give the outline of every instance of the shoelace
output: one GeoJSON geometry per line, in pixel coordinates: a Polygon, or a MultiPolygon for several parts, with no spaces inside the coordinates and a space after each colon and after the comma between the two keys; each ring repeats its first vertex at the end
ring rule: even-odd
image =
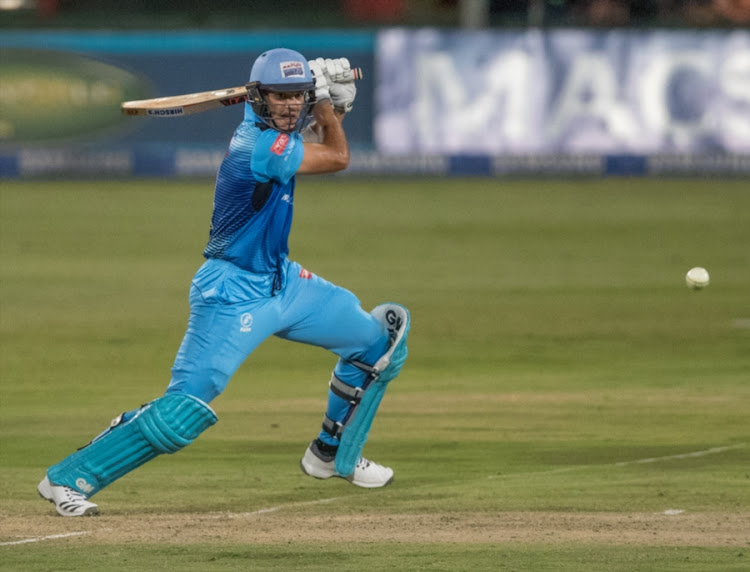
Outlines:
{"type": "Polygon", "coordinates": [[[87,502],[87,498],[82,494],[74,489],[68,488],[66,486],[65,491],[68,502],[78,502],[82,501],[87,502]]]}
{"type": "Polygon", "coordinates": [[[357,468],[366,469],[368,468],[371,463],[372,462],[363,457],[360,457],[359,461],[357,463],[357,468]]]}

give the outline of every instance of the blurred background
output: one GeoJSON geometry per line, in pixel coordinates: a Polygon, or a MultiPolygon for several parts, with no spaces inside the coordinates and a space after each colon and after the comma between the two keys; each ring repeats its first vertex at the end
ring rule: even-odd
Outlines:
{"type": "Polygon", "coordinates": [[[282,46],[295,49],[310,57],[346,57],[365,70],[355,109],[346,122],[354,157],[349,174],[503,175],[508,174],[748,174],[750,170],[750,0],[361,0],[180,2],[155,0],[0,0],[0,176],[14,178],[46,176],[212,176],[234,127],[242,118],[241,106],[178,119],[122,117],[119,102],[244,85],[254,58],[267,49],[282,46]]]}
{"type": "Polygon", "coordinates": [[[750,3],[746,0],[394,0],[320,0],[314,3],[301,0],[278,2],[271,0],[227,0],[217,3],[194,0],[179,2],[172,0],[0,0],[4,27],[55,26],[94,28],[180,28],[184,27],[250,29],[265,27],[347,27],[387,25],[473,27],[538,26],[647,27],[662,26],[719,26],[723,27],[746,26],[750,23],[750,3]]]}

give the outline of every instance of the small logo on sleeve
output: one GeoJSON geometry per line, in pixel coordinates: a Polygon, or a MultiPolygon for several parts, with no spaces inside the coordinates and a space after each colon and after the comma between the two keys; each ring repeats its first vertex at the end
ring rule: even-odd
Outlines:
{"type": "Polygon", "coordinates": [[[289,141],[289,135],[284,133],[280,133],[275,140],[270,149],[271,152],[278,155],[282,155],[289,141]]]}
{"type": "Polygon", "coordinates": [[[307,279],[308,280],[312,278],[313,274],[309,271],[303,268],[300,269],[299,277],[303,279],[307,279]]]}

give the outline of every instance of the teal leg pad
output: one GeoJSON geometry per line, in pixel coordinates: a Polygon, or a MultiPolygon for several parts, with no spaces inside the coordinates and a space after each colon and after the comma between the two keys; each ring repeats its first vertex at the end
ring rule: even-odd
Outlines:
{"type": "Polygon", "coordinates": [[[400,305],[392,303],[380,304],[371,313],[387,325],[392,341],[389,350],[375,363],[376,378],[366,389],[358,406],[352,417],[343,430],[335,459],[335,469],[340,476],[348,477],[353,473],[369,435],[373,420],[386,390],[388,383],[400,373],[408,354],[407,339],[410,327],[410,316],[408,310],[400,305]]]}
{"type": "Polygon", "coordinates": [[[368,438],[372,423],[389,381],[381,382],[377,381],[370,385],[364,394],[352,421],[344,428],[335,459],[335,468],[337,473],[342,476],[347,477],[353,474],[356,464],[360,457],[363,448],[368,438]]]}
{"type": "Polygon", "coordinates": [[[199,399],[188,394],[172,393],[159,398],[144,406],[130,421],[112,428],[94,441],[48,469],[47,474],[52,484],[68,486],[90,497],[119,478],[162,453],[171,454],[185,447],[210,426],[217,422],[217,416],[209,406],[199,399]]]}

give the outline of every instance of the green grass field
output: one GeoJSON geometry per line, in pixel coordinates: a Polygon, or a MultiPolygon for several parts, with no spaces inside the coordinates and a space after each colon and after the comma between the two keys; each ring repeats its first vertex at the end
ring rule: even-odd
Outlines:
{"type": "Polygon", "coordinates": [[[364,454],[395,469],[395,484],[383,490],[360,490],[341,480],[317,481],[301,474],[298,460],[320,427],[333,357],[323,350],[271,339],[252,355],[213,406],[221,420],[184,451],[157,459],[97,494],[101,517],[63,520],[35,492],[44,470],[101,431],[115,415],[162,394],[186,323],[188,286],[206,241],[212,200],[211,181],[2,182],[1,239],[0,570],[496,570],[737,571],[750,569],[750,190],[746,181],[617,179],[613,180],[300,179],[291,241],[292,257],[311,271],[354,291],[368,310],[382,301],[399,301],[411,310],[410,356],[402,375],[390,385],[364,454]],[[704,291],[688,291],[683,276],[691,266],[706,266],[713,282],[704,291]]]}

